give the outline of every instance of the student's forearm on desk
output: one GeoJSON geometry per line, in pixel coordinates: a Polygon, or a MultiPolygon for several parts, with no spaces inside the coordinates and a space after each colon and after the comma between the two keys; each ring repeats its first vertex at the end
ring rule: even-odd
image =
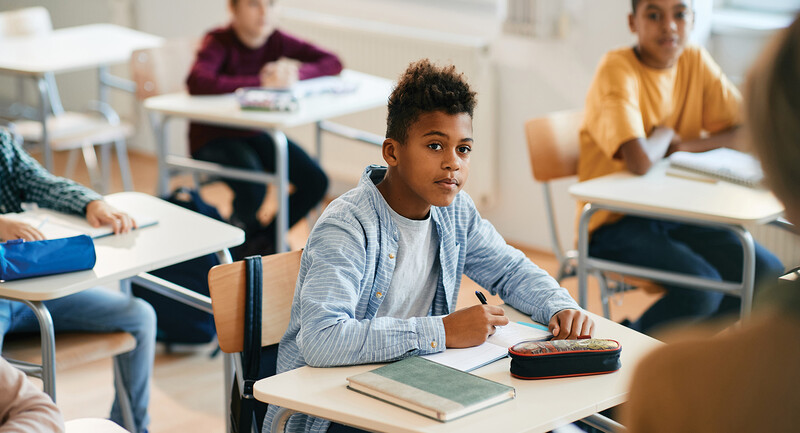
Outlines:
{"type": "Polygon", "coordinates": [[[744,150],[742,144],[746,141],[741,139],[741,128],[733,128],[726,131],[715,134],[705,138],[700,138],[693,140],[679,143],[670,151],[703,152],[723,147],[733,148],[739,150],[744,150]]]}
{"type": "Polygon", "coordinates": [[[297,342],[305,362],[312,367],[328,367],[392,361],[411,355],[420,355],[438,352],[444,350],[445,342],[444,328],[441,317],[423,317],[407,319],[399,319],[387,317],[360,320],[352,319],[337,321],[321,321],[307,325],[303,324],[297,342]]]}
{"type": "Polygon", "coordinates": [[[624,161],[628,170],[634,174],[641,175],[647,173],[654,163],[663,158],[666,154],[671,144],[676,137],[675,133],[672,129],[660,127],[654,130],[648,138],[636,138],[623,143],[620,147],[617,156],[624,161]]]}

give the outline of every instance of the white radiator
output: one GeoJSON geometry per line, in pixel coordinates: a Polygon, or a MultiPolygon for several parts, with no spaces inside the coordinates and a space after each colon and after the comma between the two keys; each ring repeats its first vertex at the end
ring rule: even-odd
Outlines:
{"type": "Polygon", "coordinates": [[[775,254],[783,263],[787,270],[800,266],[800,237],[780,228],[769,225],[756,225],[747,227],[751,232],[755,240],[775,254]]]}
{"type": "MultiPolygon", "coordinates": [[[[396,80],[411,62],[426,57],[440,64],[454,64],[460,72],[464,73],[473,89],[478,92],[478,104],[473,123],[475,144],[471,158],[470,177],[466,189],[480,207],[488,204],[496,186],[495,86],[489,54],[489,43],[484,39],[317,13],[301,9],[282,8],[279,27],[292,34],[331,50],[340,56],[346,68],[352,69],[396,80]]],[[[322,161],[333,182],[333,194],[340,193],[354,186],[364,167],[371,163],[383,164],[380,149],[330,136],[324,136],[322,161]]],[[[341,118],[336,121],[381,135],[385,134],[386,110],[383,108],[341,118]]],[[[307,127],[287,132],[309,149],[313,141],[313,134],[307,127]]]]}

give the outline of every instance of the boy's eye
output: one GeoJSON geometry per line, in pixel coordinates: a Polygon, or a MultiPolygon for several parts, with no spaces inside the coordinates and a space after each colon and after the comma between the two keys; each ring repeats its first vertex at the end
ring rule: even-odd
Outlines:
{"type": "Polygon", "coordinates": [[[428,144],[428,147],[433,150],[438,150],[442,149],[442,145],[439,143],[432,143],[428,144]]]}
{"type": "Polygon", "coordinates": [[[661,15],[662,14],[653,12],[646,15],[649,20],[658,21],[661,19],[661,15]]]}
{"type": "Polygon", "coordinates": [[[688,13],[684,11],[685,12],[679,12],[675,14],[675,19],[678,20],[684,20],[688,17],[688,13]]]}
{"type": "Polygon", "coordinates": [[[466,145],[462,146],[459,146],[458,149],[459,152],[465,154],[469,154],[471,151],[471,147],[466,145]]]}

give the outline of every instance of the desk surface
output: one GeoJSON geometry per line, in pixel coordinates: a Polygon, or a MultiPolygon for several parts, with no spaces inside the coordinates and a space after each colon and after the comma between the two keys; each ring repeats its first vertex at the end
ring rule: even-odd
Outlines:
{"type": "Polygon", "coordinates": [[[119,209],[153,217],[159,222],[155,225],[138,229],[123,235],[101,237],[95,240],[97,260],[95,267],[90,270],[8,282],[0,282],[0,296],[31,300],[46,300],[62,297],[98,285],[115,282],[135,275],[241,244],[244,240],[244,232],[240,229],[143,193],[125,192],[104,197],[108,202],[119,209]]]}
{"type": "Polygon", "coordinates": [[[577,200],[628,209],[735,224],[754,223],[765,223],[776,219],[783,213],[784,207],[769,191],[742,186],[723,181],[711,182],[681,178],[667,174],[668,161],[660,161],[644,176],[636,176],[630,173],[617,173],[575,184],[569,188],[570,194],[577,200]]]}
{"type": "MultiPolygon", "coordinates": [[[[596,315],[590,313],[597,326],[596,337],[616,339],[624,347],[621,354],[622,368],[615,373],[593,376],[529,381],[512,378],[509,372],[510,359],[506,358],[474,371],[478,375],[514,387],[518,393],[515,399],[447,423],[442,423],[347,389],[346,377],[376,368],[377,364],[335,368],[320,368],[304,367],[258,381],[253,392],[257,399],[302,412],[312,414],[370,430],[386,432],[446,432],[469,433],[502,432],[507,433],[544,432],[624,402],[627,397],[628,386],[636,364],[646,353],[660,345],[658,341],[596,315]]],[[[530,320],[520,313],[508,307],[504,307],[511,320],[530,320]]]]}
{"type": "Polygon", "coordinates": [[[242,110],[233,94],[202,96],[193,96],[186,93],[175,93],[156,96],[145,100],[144,107],[149,110],[163,114],[208,123],[251,128],[288,128],[386,105],[393,86],[390,80],[351,70],[346,70],[341,73],[342,79],[358,83],[356,91],[339,94],[323,94],[300,98],[299,109],[291,112],[275,112],[251,110],[242,110]]]}
{"type": "Polygon", "coordinates": [[[64,72],[94,68],[105,65],[129,62],[133,50],[160,46],[163,42],[163,38],[112,24],[93,24],[59,29],[45,35],[4,38],[0,48],[0,71],[20,74],[41,75],[47,72],[64,72]]]}

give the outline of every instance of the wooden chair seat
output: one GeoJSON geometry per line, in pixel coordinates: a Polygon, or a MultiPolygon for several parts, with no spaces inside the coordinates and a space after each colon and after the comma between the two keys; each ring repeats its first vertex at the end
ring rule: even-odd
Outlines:
{"type": "MultiPolygon", "coordinates": [[[[56,350],[56,365],[57,371],[64,370],[76,366],[128,352],[134,349],[136,345],[135,337],[126,332],[93,333],[85,332],[65,332],[56,334],[55,342],[56,350]]],[[[3,345],[2,356],[7,359],[36,364],[41,364],[41,345],[37,334],[10,334],[5,337],[3,345]]]]}
{"type": "MultiPolygon", "coordinates": [[[[114,125],[101,116],[90,113],[74,112],[69,111],[57,116],[52,116],[47,120],[48,136],[52,150],[67,150],[80,148],[88,142],[92,144],[108,143],[123,140],[133,134],[133,127],[124,121],[114,125]]],[[[42,129],[40,121],[25,120],[14,122],[15,131],[22,136],[26,143],[41,142],[42,129]]]]}

